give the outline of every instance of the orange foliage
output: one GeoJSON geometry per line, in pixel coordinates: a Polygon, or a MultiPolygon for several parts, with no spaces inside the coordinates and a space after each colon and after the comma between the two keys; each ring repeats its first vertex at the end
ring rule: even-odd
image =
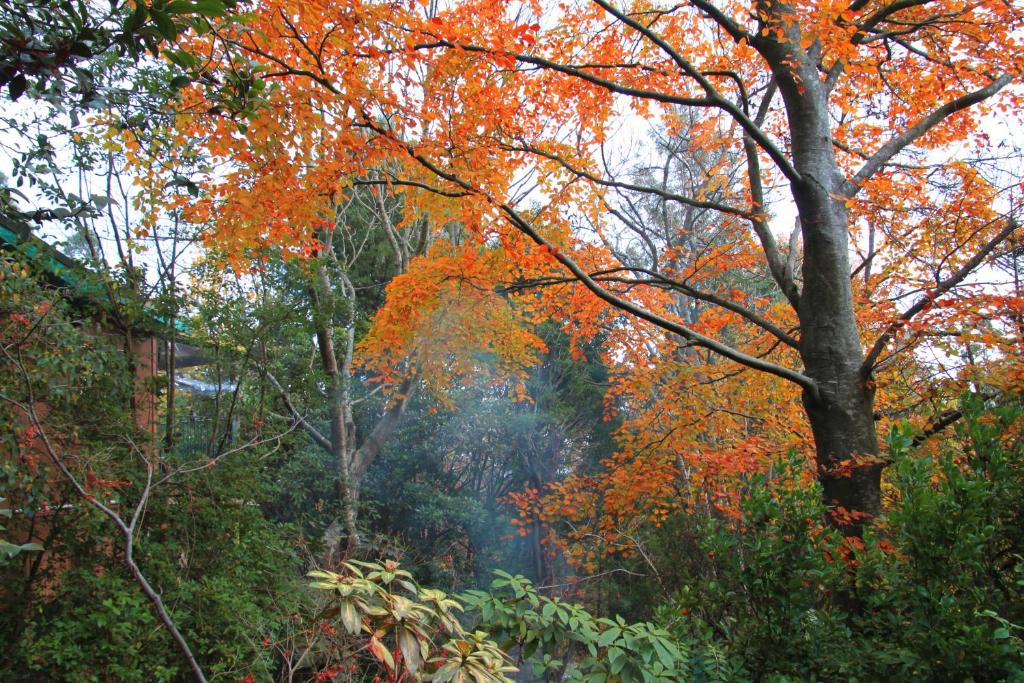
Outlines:
{"type": "MultiPolygon", "coordinates": [[[[754,134],[760,148],[746,160],[763,184],[787,186],[791,121],[774,93],[778,79],[752,45],[753,36],[795,36],[794,55],[813,57],[821,73],[839,171],[861,190],[846,202],[854,258],[854,305],[865,350],[882,339],[872,382],[882,422],[914,415],[986,372],[975,363],[945,373],[914,348],[956,358],[969,344],[982,345],[1006,382],[1021,382],[1019,321],[1024,307],[1020,293],[968,285],[938,288],[1005,227],[1000,191],[968,164],[942,160],[880,167],[860,178],[858,171],[889,142],[965,95],[1022,76],[1023,13],[1011,3],[992,0],[889,4],[833,2],[755,3],[726,0],[659,6],[571,0],[559,3],[462,0],[429,16],[420,0],[256,0],[243,21],[190,40],[209,74],[250,73],[268,83],[262,104],[245,121],[233,118],[213,77],[185,91],[178,125],[183,134],[201,141],[218,168],[207,197],[185,208],[191,220],[217,224],[211,238],[231,255],[268,244],[289,244],[300,252],[325,209],[354,181],[373,177],[404,193],[408,218],[426,217],[436,225],[457,224],[470,236],[463,246],[440,243],[388,287],[388,302],[361,348],[363,367],[388,383],[409,358],[439,388],[477,365],[469,347],[494,353],[501,372],[518,374],[541,345],[523,323],[548,317],[561,321],[576,341],[601,336],[614,381],[608,408],[623,416],[618,452],[606,461],[606,477],[573,477],[548,492],[525,492],[516,501],[528,516],[572,520],[577,538],[598,533],[610,541],[685,505],[713,505],[729,511],[743,477],[790,449],[811,450],[794,378],[801,370],[797,313],[777,291],[721,284],[767,277],[763,241],[750,230],[770,209],[750,178],[728,176],[730,163],[754,134]],[[604,169],[604,146],[628,109],[630,115],[691,139],[691,152],[710,160],[705,182],[682,204],[716,213],[719,238],[696,252],[666,241],[656,275],[718,297],[690,320],[680,313],[680,293],[626,265],[610,244],[625,228],[607,209],[620,180],[604,169]],[[766,375],[711,355],[702,339],[724,340],[743,364],[770,364],[766,375]],[[508,299],[495,286],[541,279],[546,287],[508,299]],[[691,329],[691,346],[665,331],[666,323],[691,329]],[[905,310],[921,299],[920,312],[901,322],[905,310]],[[687,121],[679,111],[697,106],[701,115],[687,121]]],[[[913,146],[937,159],[965,140],[979,150],[986,141],[975,133],[982,108],[969,101],[927,126],[913,146]]],[[[1021,111],[1022,90],[1010,88],[991,100],[997,110],[1021,111]]],[[[783,245],[779,256],[799,273],[798,259],[783,245]]],[[[805,95],[810,82],[797,82],[790,99],[805,95]]]]}
{"type": "MultiPolygon", "coordinates": [[[[492,372],[497,382],[508,378],[525,379],[527,369],[545,349],[543,342],[532,332],[520,312],[494,290],[494,282],[505,280],[507,267],[500,250],[468,245],[457,247],[440,241],[424,256],[413,260],[407,272],[394,278],[387,288],[387,303],[375,316],[372,331],[359,343],[360,365],[385,385],[397,385],[404,374],[406,361],[414,363],[419,376],[441,396],[453,381],[492,372]]],[[[519,395],[525,397],[521,382],[518,386],[519,395]]]]}

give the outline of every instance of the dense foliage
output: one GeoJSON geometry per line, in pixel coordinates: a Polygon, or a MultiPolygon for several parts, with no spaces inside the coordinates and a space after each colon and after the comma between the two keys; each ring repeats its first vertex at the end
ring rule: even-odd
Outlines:
{"type": "MultiPolygon", "coordinates": [[[[680,564],[674,579],[681,583],[653,612],[653,623],[595,617],[580,605],[539,594],[528,579],[500,571],[488,590],[473,590],[452,598],[419,588],[395,563],[373,567],[367,578],[389,586],[394,580],[423,598],[443,601],[449,623],[415,626],[417,648],[445,634],[462,634],[452,610],[467,611],[464,620],[486,633],[531,680],[622,681],[677,680],[1015,680],[1024,674],[1024,616],[1021,612],[1024,568],[1021,519],[1024,412],[1019,404],[986,409],[982,400],[965,396],[965,418],[957,431],[958,443],[936,458],[911,456],[912,431],[894,429],[889,444],[894,460],[890,511],[862,541],[852,542],[825,525],[825,511],[796,458],[781,462],[773,477],[751,480],[738,524],[713,518],[699,521],[700,556],[657,558],[680,564]]],[[[375,611],[362,594],[406,604],[365,580],[360,569],[350,566],[353,578],[331,575],[317,586],[341,590],[343,603],[332,608],[353,635],[359,635],[361,618],[371,624],[366,631],[382,638],[408,618],[375,611]]],[[[390,671],[403,665],[379,655],[390,671]]]]}
{"type": "Polygon", "coordinates": [[[783,463],[773,481],[754,481],[738,528],[710,521],[702,543],[710,561],[673,596],[672,604],[690,615],[676,621],[682,633],[718,633],[753,673],[784,675],[797,680],[1015,680],[1022,675],[1022,574],[1021,499],[1024,452],[1021,438],[1024,414],[1019,403],[986,409],[981,398],[967,396],[956,440],[938,455],[925,457],[912,453],[913,431],[895,428],[889,439],[892,468],[889,511],[862,540],[845,539],[823,525],[825,511],[804,479],[798,460],[783,463]]]}
{"type": "Polygon", "coordinates": [[[1021,124],[1024,11],[1001,0],[802,2],[419,0],[13,0],[0,4],[0,657],[3,681],[224,681],[280,683],[806,681],[1024,681],[1024,250],[1020,228],[1024,154],[1008,131],[1021,124]]]}
{"type": "MultiPolygon", "coordinates": [[[[894,428],[886,443],[891,463],[886,512],[861,539],[845,538],[830,524],[819,494],[796,453],[745,482],[737,518],[685,508],[636,533],[637,555],[621,559],[620,568],[647,580],[608,578],[574,584],[572,594],[613,613],[624,609],[644,621],[602,616],[548,589],[540,593],[525,576],[502,572],[488,584],[484,574],[524,553],[487,550],[487,535],[519,539],[506,520],[497,532],[501,494],[471,485],[475,476],[452,464],[477,441],[487,442],[511,489],[531,483],[529,471],[515,475],[517,439],[545,433],[535,412],[523,427],[497,393],[485,398],[468,389],[465,403],[422,415],[371,479],[367,523],[382,553],[409,553],[411,570],[430,583],[489,585],[453,596],[423,586],[396,563],[348,563],[335,572],[318,572],[311,591],[296,547],[303,534],[281,511],[317,506],[306,497],[282,508],[299,453],[316,454],[297,433],[175,478],[149,500],[136,552],[209,674],[248,680],[349,680],[376,673],[384,680],[504,680],[516,674],[531,680],[625,681],[638,680],[1013,680],[1024,673],[1023,613],[1024,558],[1024,409],[1018,399],[962,396],[959,420],[940,448],[922,455],[920,433],[908,426],[894,428]],[[377,476],[406,482],[403,500],[376,498],[377,476]],[[473,425],[443,428],[482,400],[489,405],[473,425]],[[448,461],[429,459],[430,443],[448,444],[448,461]]],[[[52,503],[63,487],[34,474],[45,468],[8,401],[9,448],[19,455],[5,465],[5,491],[23,519],[39,519],[46,553],[21,554],[6,566],[5,641],[4,671],[15,680],[180,680],[186,669],[111,544],[107,521],[80,504],[52,503]]],[[[123,351],[73,325],[74,311],[58,291],[38,286],[38,261],[5,259],[5,398],[17,401],[18,391],[47,389],[47,429],[75,429],[78,458],[73,470],[128,506],[138,493],[139,462],[121,454],[132,442],[123,351]],[[81,421],[81,401],[89,401],[95,421],[81,421]],[[17,352],[32,365],[12,362],[17,352]]],[[[594,375],[593,363],[555,355],[531,383],[547,420],[565,426],[582,406],[579,379],[594,375]],[[568,415],[556,392],[576,397],[568,415]]],[[[207,446],[190,441],[167,453],[168,467],[190,463],[207,446]]],[[[210,405],[192,398],[191,420],[210,405]]]]}

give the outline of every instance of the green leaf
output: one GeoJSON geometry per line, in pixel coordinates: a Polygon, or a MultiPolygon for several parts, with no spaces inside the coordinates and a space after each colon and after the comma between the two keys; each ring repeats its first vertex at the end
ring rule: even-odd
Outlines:
{"type": "Polygon", "coordinates": [[[399,630],[397,640],[407,668],[414,676],[423,664],[423,660],[420,642],[416,635],[409,629],[403,628],[399,630]]]}
{"type": "Polygon", "coordinates": [[[195,5],[187,0],[177,0],[167,4],[163,9],[170,15],[187,15],[195,12],[195,5]]]}
{"type": "Polygon", "coordinates": [[[191,54],[183,50],[172,50],[165,52],[166,56],[172,63],[186,69],[192,69],[198,64],[197,59],[191,54]]]}
{"type": "Polygon", "coordinates": [[[142,2],[138,2],[134,11],[125,21],[122,27],[124,33],[130,35],[135,33],[143,24],[147,16],[147,11],[145,6],[142,2]]]}
{"type": "Polygon", "coordinates": [[[339,617],[346,632],[352,635],[359,633],[362,623],[357,610],[351,602],[345,601],[340,604],[339,609],[339,617]]]}
{"type": "Polygon", "coordinates": [[[598,638],[597,643],[599,647],[606,647],[619,638],[622,633],[621,629],[614,627],[612,627],[603,632],[598,638]]]}
{"type": "Polygon", "coordinates": [[[426,677],[425,680],[440,683],[445,683],[452,680],[457,674],[460,668],[460,663],[457,661],[449,661],[438,669],[435,673],[426,677]]]}
{"type": "Polygon", "coordinates": [[[218,0],[195,0],[190,2],[185,0],[177,0],[167,5],[166,10],[169,14],[180,15],[200,15],[206,17],[219,17],[225,15],[226,9],[224,3],[218,0]]]}
{"type": "Polygon", "coordinates": [[[6,541],[0,541],[0,554],[6,554],[9,560],[22,552],[35,552],[42,551],[43,547],[36,543],[12,544],[6,541]]]}
{"type": "Polygon", "coordinates": [[[339,579],[339,575],[331,572],[320,570],[312,570],[307,573],[307,577],[315,578],[319,578],[335,580],[335,581],[339,579]]]}
{"type": "Polygon", "coordinates": [[[217,17],[224,16],[226,12],[226,8],[223,2],[219,0],[195,0],[194,4],[197,12],[206,17],[217,17]]]}
{"type": "Polygon", "coordinates": [[[75,41],[69,49],[70,54],[85,58],[90,58],[94,55],[89,45],[81,41],[75,41]]]}
{"type": "Polygon", "coordinates": [[[609,655],[610,671],[613,675],[619,673],[628,662],[628,658],[624,656],[624,652],[618,648],[613,647],[608,650],[609,655]]]}
{"type": "Polygon", "coordinates": [[[151,10],[150,15],[156,26],[160,34],[169,41],[174,41],[178,34],[178,28],[167,14],[153,10],[151,10]]]}
{"type": "Polygon", "coordinates": [[[655,639],[651,641],[657,654],[658,658],[666,669],[670,669],[674,668],[676,659],[672,654],[660,640],[655,639]]]}

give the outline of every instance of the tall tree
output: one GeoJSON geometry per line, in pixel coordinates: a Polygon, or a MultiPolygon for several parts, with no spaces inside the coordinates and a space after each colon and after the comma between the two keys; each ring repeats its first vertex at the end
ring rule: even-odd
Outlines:
{"type": "MultiPolygon", "coordinates": [[[[436,215],[457,215],[481,242],[499,241],[521,269],[573,278],[588,294],[574,294],[575,320],[625,313],[638,329],[655,328],[745,367],[783,379],[798,388],[815,443],[817,473],[828,502],[851,512],[838,524],[851,534],[880,511],[882,467],[874,420],[875,372],[893,352],[914,346],[913,323],[957,289],[1014,230],[1013,207],[967,206],[978,184],[932,182],[961,166],[954,144],[980,147],[977,109],[1001,93],[1000,105],[1019,112],[1020,94],[1006,87],[1020,74],[1021,9],[1004,3],[932,0],[836,4],[763,0],[754,4],[704,0],[665,6],[595,0],[547,8],[538,3],[459,2],[431,17],[405,3],[362,3],[346,0],[303,3],[271,0],[255,4],[251,24],[193,47],[228,68],[247,59],[277,88],[268,106],[246,122],[248,142],[223,118],[194,117],[190,123],[211,136],[211,151],[248,168],[284,168],[296,157],[312,162],[287,190],[295,199],[323,194],[383,155],[405,162],[391,182],[423,190],[413,202],[436,215]],[[647,272],[617,259],[577,229],[580,214],[604,232],[622,229],[604,209],[606,194],[628,183],[602,172],[597,160],[626,106],[640,116],[677,123],[680,109],[701,112],[696,146],[704,150],[733,149],[746,159],[742,191],[719,201],[700,193],[679,195],[645,183],[630,188],[721,214],[722,220],[745,226],[788,309],[770,317],[739,301],[716,299],[689,283],[687,273],[647,272]],[[900,214],[937,249],[914,251],[923,263],[908,305],[892,306],[865,299],[865,308],[883,311],[870,325],[858,323],[855,293],[850,262],[851,234],[887,218],[900,214]],[[745,344],[700,331],[665,306],[665,288],[710,301],[759,335],[745,344]],[[782,193],[800,220],[790,259],[771,228],[769,206],[782,193]],[[265,143],[296,120],[329,126],[302,149],[265,143]],[[916,204],[942,213],[959,207],[963,219],[952,225],[902,212],[916,204]],[[528,196],[544,198],[541,210],[528,210],[528,196]],[[786,352],[767,355],[768,338],[786,352]],[[524,178],[541,192],[524,194],[524,178]]],[[[898,260],[893,241],[872,247],[873,264],[898,260]]],[[[185,100],[208,112],[210,93],[195,88],[185,100]]],[[[279,238],[296,238],[294,219],[280,220],[279,238]]]]}
{"type": "Polygon", "coordinates": [[[266,374],[291,416],[332,459],[336,468],[338,498],[341,505],[341,521],[350,551],[359,546],[358,510],[361,487],[367,471],[393,433],[419,384],[414,358],[401,362],[400,377],[386,406],[365,435],[358,434],[355,407],[360,400],[358,369],[354,363],[358,330],[376,310],[372,305],[367,309],[365,296],[360,297],[356,287],[379,292],[390,279],[406,270],[410,260],[429,244],[429,225],[422,221],[414,230],[398,231],[394,224],[400,221],[400,205],[379,186],[371,185],[351,191],[335,208],[332,219],[319,221],[315,255],[292,272],[301,271],[301,288],[320,361],[320,374],[325,381],[325,414],[329,428],[325,433],[297,406],[294,398],[269,369],[266,374]]]}
{"type": "MultiPolygon", "coordinates": [[[[526,328],[516,329],[521,316],[491,288],[494,276],[478,253],[458,244],[462,230],[453,223],[440,230],[424,217],[406,218],[402,195],[390,194],[375,172],[364,174],[334,202],[323,203],[323,217],[315,219],[312,240],[283,250],[269,244],[249,253],[249,266],[232,253],[236,267],[251,270],[269,296],[298,311],[298,321],[292,313],[288,324],[302,328],[302,334],[258,341],[269,389],[276,394],[293,424],[305,431],[332,462],[340,514],[326,535],[333,556],[344,536],[350,553],[360,546],[358,511],[365,475],[393,436],[412,398],[424,388],[446,405],[452,403],[449,395],[468,375],[478,379],[493,374],[492,364],[520,379],[511,385],[523,397],[521,382],[542,342],[526,328]],[[282,277],[258,276],[269,258],[282,277]],[[467,263],[481,269],[477,274],[466,269],[467,263]]],[[[274,318],[261,320],[256,336],[283,324],[274,318]]]]}

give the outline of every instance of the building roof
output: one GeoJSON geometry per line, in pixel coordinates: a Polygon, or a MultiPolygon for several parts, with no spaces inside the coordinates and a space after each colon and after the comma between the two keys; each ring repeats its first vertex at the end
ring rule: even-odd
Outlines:
{"type": "MultiPolygon", "coordinates": [[[[83,263],[70,257],[31,233],[29,226],[21,221],[15,221],[0,214],[0,249],[15,250],[26,256],[37,266],[53,285],[67,290],[73,299],[95,305],[102,309],[109,308],[108,290],[104,287],[98,274],[83,263]]],[[[137,324],[138,329],[166,336],[167,319],[150,311],[144,311],[142,318],[137,324]]],[[[174,319],[175,337],[187,337],[193,331],[183,320],[174,319]]]]}

